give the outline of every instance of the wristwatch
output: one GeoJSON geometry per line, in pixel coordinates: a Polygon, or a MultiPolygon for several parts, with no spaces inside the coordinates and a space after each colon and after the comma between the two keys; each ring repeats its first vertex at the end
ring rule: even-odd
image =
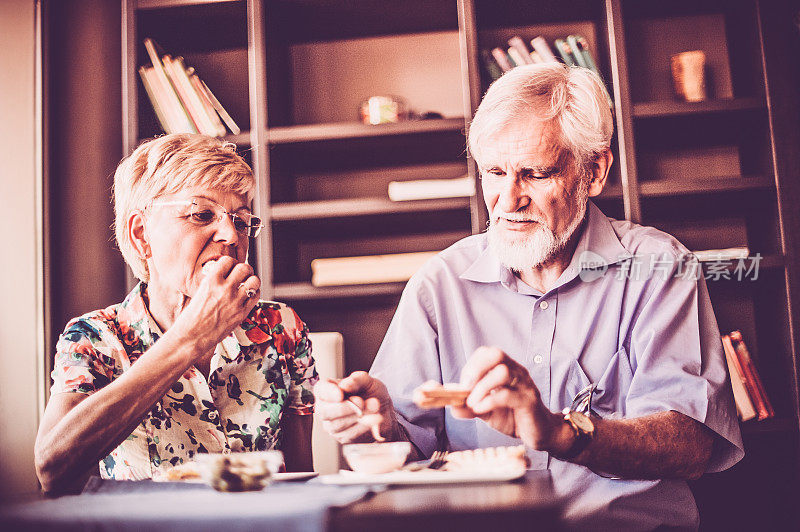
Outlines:
{"type": "Polygon", "coordinates": [[[581,412],[565,408],[562,412],[564,416],[564,421],[574,430],[576,437],[570,448],[566,452],[556,457],[563,460],[569,460],[579,455],[588,445],[592,441],[595,430],[594,424],[588,415],[581,412]]]}

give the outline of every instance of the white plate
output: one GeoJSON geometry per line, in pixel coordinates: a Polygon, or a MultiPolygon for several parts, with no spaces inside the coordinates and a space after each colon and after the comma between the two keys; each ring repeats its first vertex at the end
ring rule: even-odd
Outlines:
{"type": "Polygon", "coordinates": [[[439,470],[397,471],[380,474],[365,474],[342,470],[337,474],[320,476],[319,481],[324,484],[341,485],[374,484],[400,485],[417,484],[447,484],[485,482],[500,482],[512,480],[522,477],[526,473],[526,468],[511,468],[488,471],[443,471],[439,470]]]}
{"type": "Polygon", "coordinates": [[[277,481],[292,481],[305,480],[313,478],[319,475],[317,472],[279,472],[272,475],[272,480],[277,481]]]}

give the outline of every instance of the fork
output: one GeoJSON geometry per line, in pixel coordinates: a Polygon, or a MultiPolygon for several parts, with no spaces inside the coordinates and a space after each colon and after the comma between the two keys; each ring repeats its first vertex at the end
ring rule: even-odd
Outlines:
{"type": "Polygon", "coordinates": [[[439,469],[443,467],[446,463],[446,458],[449,451],[440,450],[436,450],[433,454],[430,461],[426,467],[428,469],[439,469]]]}

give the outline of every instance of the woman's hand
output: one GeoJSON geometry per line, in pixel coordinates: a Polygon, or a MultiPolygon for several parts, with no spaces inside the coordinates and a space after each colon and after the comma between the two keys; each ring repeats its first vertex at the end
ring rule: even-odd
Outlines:
{"type": "Polygon", "coordinates": [[[560,443],[564,423],[562,417],[549,411],[541,400],[539,392],[526,369],[499,349],[491,347],[481,347],[476,350],[462,370],[460,383],[472,389],[466,401],[466,407],[451,409],[455,418],[480,418],[493,428],[508,435],[522,439],[525,444],[533,449],[551,450],[556,442],[560,443]]]}
{"type": "Polygon", "coordinates": [[[194,295],[181,311],[172,328],[176,329],[196,343],[199,353],[205,353],[211,350],[237,326],[243,322],[259,300],[261,282],[254,274],[252,267],[246,263],[237,263],[233,258],[225,256],[204,267],[205,276],[194,295]]]}

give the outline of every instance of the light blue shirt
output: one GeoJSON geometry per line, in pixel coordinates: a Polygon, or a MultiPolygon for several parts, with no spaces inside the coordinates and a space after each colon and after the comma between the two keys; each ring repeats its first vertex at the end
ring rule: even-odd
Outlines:
{"type": "MultiPolygon", "coordinates": [[[[522,282],[489,251],[486,234],[469,236],[432,258],[408,283],[370,373],[387,385],[399,419],[415,444],[426,455],[439,448],[454,450],[517,444],[521,441],[501,434],[479,420],[455,419],[447,409],[421,410],[411,400],[413,390],[425,381],[458,382],[465,362],[480,345],[497,346],[528,369],[547,407],[555,413],[570,405],[576,393],[591,382],[598,386],[591,406],[602,418],[632,418],[673,409],[704,424],[717,435],[707,472],[721,471],[740,461],[744,452],[717,324],[702,275],[692,275],[685,259],[688,250],[671,236],[655,229],[608,218],[590,201],[588,219],[570,264],[550,290],[543,294],[522,282]]],[[[687,483],[679,480],[636,481],[605,478],[584,467],[552,458],[545,452],[529,450],[533,469],[550,469],[557,491],[571,496],[567,517],[597,526],[649,528],[661,525],[697,527],[697,508],[687,483]]]]}

